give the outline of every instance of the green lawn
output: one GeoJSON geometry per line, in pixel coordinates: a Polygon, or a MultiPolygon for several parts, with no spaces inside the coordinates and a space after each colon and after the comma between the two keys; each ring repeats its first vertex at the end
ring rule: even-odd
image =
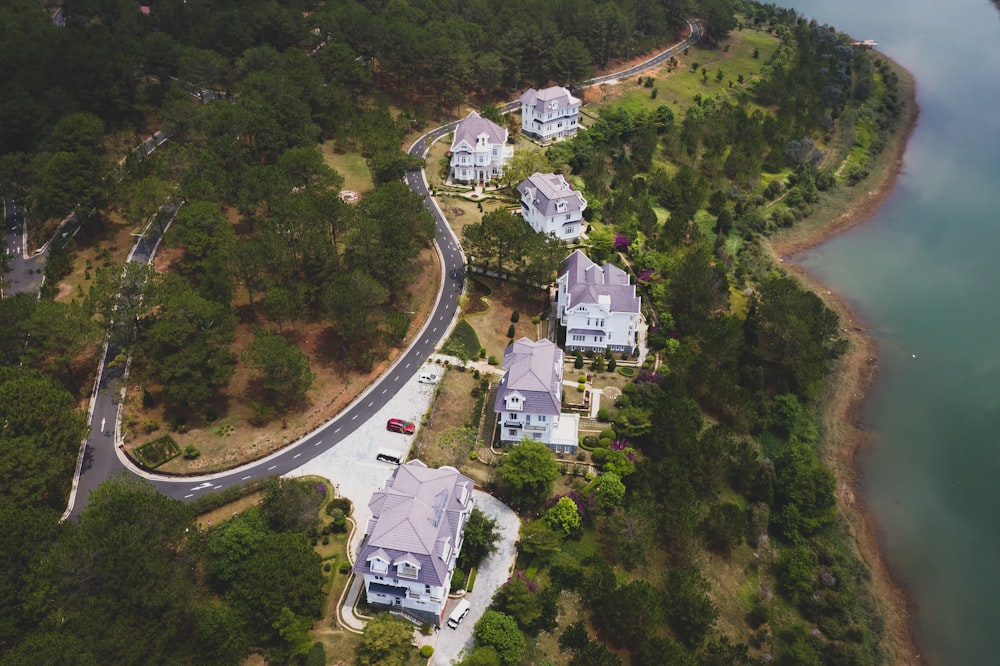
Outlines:
{"type": "Polygon", "coordinates": [[[652,111],[664,104],[668,105],[679,115],[693,103],[694,96],[699,94],[703,97],[735,98],[742,88],[738,82],[738,75],[744,75],[743,89],[749,85],[754,76],[758,76],[761,68],[778,46],[778,39],[769,33],[749,29],[731,33],[730,39],[719,47],[702,45],[690,48],[687,55],[678,56],[679,66],[674,72],[667,74],[665,68],[658,71],[652,88],[643,87],[638,82],[639,76],[621,84],[628,90],[623,96],[609,104],[626,108],[632,113],[652,111]],[[723,73],[722,82],[716,81],[717,72],[721,69],[723,73]],[[698,72],[692,72],[693,63],[698,63],[698,72]],[[707,81],[701,72],[702,68],[707,69],[707,81]],[[758,58],[752,58],[755,48],[758,52],[758,58]],[[656,98],[652,97],[652,90],[657,90],[656,98]],[[729,81],[734,83],[730,88],[729,81]]]}
{"type": "Polygon", "coordinates": [[[321,147],[325,162],[332,168],[344,177],[343,189],[353,190],[362,193],[372,190],[374,186],[365,158],[356,153],[335,153],[332,142],[326,142],[321,147]]]}

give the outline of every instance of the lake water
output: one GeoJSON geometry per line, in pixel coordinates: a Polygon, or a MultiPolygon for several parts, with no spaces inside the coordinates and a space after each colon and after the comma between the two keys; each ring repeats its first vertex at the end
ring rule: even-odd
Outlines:
{"type": "Polygon", "coordinates": [[[921,116],[905,156],[904,171],[892,196],[870,221],[797,258],[800,263],[853,304],[879,342],[882,374],[863,412],[874,443],[864,462],[866,501],[881,528],[887,559],[915,601],[917,638],[930,664],[1000,664],[1000,624],[994,612],[1000,599],[1000,393],[1000,25],[1000,13],[986,0],[841,0],[837,3],[814,0],[787,0],[784,4],[858,38],[878,40],[879,49],[909,69],[917,80],[921,116]]]}

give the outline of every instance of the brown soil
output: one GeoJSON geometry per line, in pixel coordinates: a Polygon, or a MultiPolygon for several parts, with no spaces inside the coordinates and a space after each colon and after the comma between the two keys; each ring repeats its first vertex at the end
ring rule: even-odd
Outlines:
{"type": "Polygon", "coordinates": [[[873,594],[885,619],[884,646],[890,662],[896,664],[922,664],[913,629],[912,602],[882,556],[877,525],[861,500],[860,486],[863,481],[860,464],[869,439],[860,422],[860,411],[866,396],[878,375],[878,349],[876,341],[867,335],[860,319],[845,301],[793,262],[795,254],[814,246],[851,227],[865,222],[876,212],[892,191],[902,168],[902,160],[908,138],[916,124],[918,112],[913,79],[909,72],[893,63],[899,73],[912,113],[888,150],[883,153],[872,170],[872,175],[857,186],[869,188],[864,196],[852,202],[848,208],[804,224],[788,233],[772,237],[770,250],[776,260],[783,261],[786,269],[821,298],[840,317],[850,344],[848,351],[839,362],[827,385],[822,417],[828,458],[838,479],[838,503],[848,531],[856,541],[861,556],[871,569],[873,594]]]}
{"type": "MultiPolygon", "coordinates": [[[[374,366],[371,372],[364,374],[348,371],[330,351],[330,326],[323,322],[297,323],[294,331],[285,326],[285,335],[309,356],[316,377],[307,395],[308,405],[301,410],[288,413],[262,424],[256,422],[251,408],[242,400],[250,386],[253,374],[241,364],[217,403],[218,419],[209,423],[202,415],[188,420],[186,433],[171,433],[182,449],[192,443],[202,454],[192,462],[178,457],[158,468],[157,472],[186,474],[203,473],[225,469],[265,456],[305,435],[332,418],[381,375],[402,351],[399,347],[389,350],[388,357],[374,366]]],[[[440,266],[434,249],[424,249],[417,262],[410,288],[409,309],[415,311],[407,336],[408,340],[421,328],[433,307],[440,279],[440,266]]],[[[129,451],[157,435],[145,427],[167,428],[170,417],[159,403],[148,409],[141,405],[142,387],[134,384],[129,387],[124,403],[125,449],[129,451]]],[[[238,356],[253,337],[253,322],[245,322],[239,326],[233,350],[238,356]]],[[[157,270],[167,269],[178,257],[178,251],[161,246],[156,257],[157,270]]],[[[157,387],[149,386],[154,396],[157,387]]]]}
{"type": "Polygon", "coordinates": [[[472,395],[472,391],[478,386],[479,380],[474,378],[473,373],[448,370],[443,376],[439,383],[437,396],[432,404],[427,418],[420,431],[414,447],[414,455],[431,467],[450,465],[460,469],[470,461],[469,455],[474,447],[445,434],[468,423],[476,400],[472,395]]]}
{"type": "Polygon", "coordinates": [[[537,290],[527,290],[515,285],[486,278],[477,278],[493,292],[483,299],[489,304],[490,308],[486,313],[467,317],[466,321],[473,327],[480,341],[481,346],[486,349],[487,355],[501,359],[508,344],[507,332],[511,324],[510,318],[515,309],[519,311],[519,320],[515,325],[515,340],[525,336],[532,340],[536,340],[538,327],[531,321],[533,316],[541,314],[546,307],[545,292],[537,290]]]}

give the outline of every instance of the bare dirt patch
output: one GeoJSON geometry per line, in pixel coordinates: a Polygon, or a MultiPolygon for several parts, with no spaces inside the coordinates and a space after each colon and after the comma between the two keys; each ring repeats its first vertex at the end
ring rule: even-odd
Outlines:
{"type": "MultiPolygon", "coordinates": [[[[249,369],[239,363],[232,381],[212,406],[217,419],[209,421],[209,411],[189,416],[179,431],[172,433],[182,450],[193,444],[202,455],[192,461],[179,457],[158,468],[159,472],[183,474],[203,473],[225,469],[262,457],[298,439],[323,424],[341,411],[379,376],[402,351],[399,347],[389,350],[388,357],[375,365],[370,373],[350,372],[339,359],[339,350],[330,348],[330,326],[323,322],[297,323],[294,330],[285,330],[286,336],[308,355],[316,378],[307,396],[309,404],[302,410],[285,414],[263,424],[258,423],[251,408],[241,400],[254,377],[249,369]]],[[[134,383],[129,386],[124,405],[125,449],[130,451],[143,442],[156,437],[158,432],[176,426],[161,404],[142,406],[142,387],[134,383]]],[[[436,252],[428,248],[421,252],[410,287],[408,309],[414,312],[407,335],[410,340],[425,322],[434,304],[440,279],[440,269],[436,252]]],[[[254,322],[245,322],[239,327],[233,351],[238,355],[252,339],[254,322]]],[[[168,266],[172,260],[168,251],[159,261],[168,266]]],[[[158,387],[149,386],[154,396],[158,387]]]]}
{"type": "Polygon", "coordinates": [[[538,338],[539,326],[533,323],[532,317],[538,315],[547,315],[549,306],[546,292],[540,290],[525,288],[509,283],[482,277],[476,277],[486,289],[490,290],[490,295],[484,298],[491,308],[485,313],[467,317],[466,320],[475,330],[482,346],[486,349],[487,355],[502,359],[503,352],[509,344],[508,331],[512,323],[511,316],[514,310],[519,311],[519,321],[514,324],[514,339],[525,337],[534,340],[538,338]]]}
{"type": "Polygon", "coordinates": [[[448,370],[439,382],[434,400],[414,445],[414,455],[431,467],[449,465],[459,468],[470,461],[469,454],[474,449],[477,424],[472,424],[472,411],[476,401],[472,391],[478,390],[480,380],[475,378],[471,372],[448,370]]]}
{"type": "Polygon", "coordinates": [[[92,286],[96,269],[112,265],[123,265],[136,240],[133,234],[137,229],[123,219],[117,212],[110,212],[100,224],[94,223],[84,224],[74,239],[78,249],[75,254],[71,273],[61,281],[55,300],[62,302],[82,301],[92,286]]]}

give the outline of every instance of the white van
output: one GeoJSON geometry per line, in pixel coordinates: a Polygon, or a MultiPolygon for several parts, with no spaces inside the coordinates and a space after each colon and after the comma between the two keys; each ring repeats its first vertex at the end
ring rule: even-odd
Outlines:
{"type": "Polygon", "coordinates": [[[470,602],[466,599],[461,599],[449,616],[446,624],[451,628],[455,629],[469,612],[471,608],[470,602]]]}
{"type": "Polygon", "coordinates": [[[434,384],[438,382],[439,376],[434,372],[429,370],[421,372],[418,376],[418,382],[426,384],[434,384]]]}

